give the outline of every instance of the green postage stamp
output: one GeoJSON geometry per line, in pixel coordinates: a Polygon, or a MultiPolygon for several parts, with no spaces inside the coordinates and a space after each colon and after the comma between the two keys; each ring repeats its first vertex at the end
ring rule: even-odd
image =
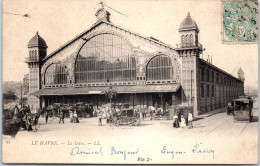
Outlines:
{"type": "Polygon", "coordinates": [[[258,1],[256,0],[239,0],[241,1],[233,0],[223,0],[222,3],[222,35],[222,42],[225,43],[257,43],[258,41],[258,1]]]}

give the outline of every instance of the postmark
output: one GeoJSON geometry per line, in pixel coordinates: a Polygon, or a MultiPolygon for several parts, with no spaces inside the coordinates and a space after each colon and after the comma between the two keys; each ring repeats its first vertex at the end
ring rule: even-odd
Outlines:
{"type": "Polygon", "coordinates": [[[230,1],[232,0],[223,0],[222,3],[222,42],[225,43],[249,43],[247,44],[253,43],[257,43],[258,41],[258,2],[255,0],[232,1],[230,1]]]}

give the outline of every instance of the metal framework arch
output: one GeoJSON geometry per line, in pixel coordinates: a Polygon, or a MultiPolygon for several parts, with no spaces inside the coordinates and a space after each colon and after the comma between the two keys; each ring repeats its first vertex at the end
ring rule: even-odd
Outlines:
{"type": "MultiPolygon", "coordinates": [[[[149,73],[148,68],[150,66],[148,66],[152,60],[153,60],[157,57],[162,56],[169,58],[171,66],[167,66],[170,67],[171,67],[172,76],[170,79],[173,79],[174,78],[174,74],[178,75],[177,74],[177,70],[180,70],[180,66],[178,60],[177,61],[176,57],[171,56],[168,54],[164,52],[157,52],[153,54],[151,54],[153,55],[149,57],[146,61],[144,65],[145,66],[145,70],[146,80],[149,80],[149,75],[148,71],[149,73]],[[176,70],[176,72],[174,69],[175,65],[177,67],[176,70]],[[175,73],[173,72],[175,71],[175,73]]],[[[163,78],[158,78],[158,80],[162,79],[163,78]]],[[[163,74],[163,73],[160,73],[160,75],[163,74]]],[[[158,69],[160,68],[158,65],[158,69]]],[[[165,73],[164,74],[168,73],[167,72],[165,73]]],[[[175,78],[176,80],[178,79],[176,78],[175,78]]]]}
{"type": "Polygon", "coordinates": [[[113,33],[104,32],[102,33],[92,34],[89,38],[85,39],[78,51],[74,61],[74,69],[75,83],[93,82],[126,81],[130,81],[136,78],[137,69],[137,65],[135,56],[135,51],[133,45],[125,38],[120,35],[113,33]]]}

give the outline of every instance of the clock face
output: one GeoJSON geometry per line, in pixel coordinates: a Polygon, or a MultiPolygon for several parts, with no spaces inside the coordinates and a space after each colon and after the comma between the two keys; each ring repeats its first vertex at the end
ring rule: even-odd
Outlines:
{"type": "Polygon", "coordinates": [[[98,17],[100,18],[104,18],[105,17],[105,13],[102,9],[100,12],[99,10],[98,17]]]}

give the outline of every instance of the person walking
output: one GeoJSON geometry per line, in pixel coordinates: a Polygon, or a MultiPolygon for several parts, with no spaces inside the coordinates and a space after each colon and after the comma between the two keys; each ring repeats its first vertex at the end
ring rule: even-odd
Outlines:
{"type": "Polygon", "coordinates": [[[188,115],[188,124],[189,128],[193,128],[192,122],[193,120],[193,116],[189,110],[188,115]]]}
{"type": "Polygon", "coordinates": [[[59,123],[62,121],[64,124],[64,112],[62,111],[60,111],[60,118],[59,123]]]}

